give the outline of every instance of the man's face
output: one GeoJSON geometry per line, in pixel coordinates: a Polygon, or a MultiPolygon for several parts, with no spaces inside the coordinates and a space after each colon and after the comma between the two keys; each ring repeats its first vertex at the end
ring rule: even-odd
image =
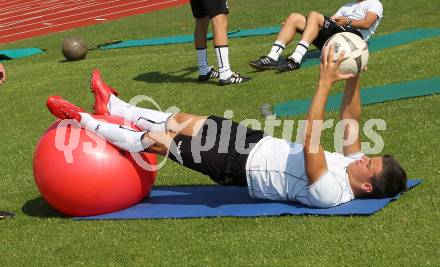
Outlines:
{"type": "Polygon", "coordinates": [[[348,169],[348,171],[352,177],[360,182],[364,183],[365,182],[370,183],[370,178],[375,175],[380,173],[382,170],[382,157],[376,157],[370,158],[366,156],[362,156],[362,158],[349,164],[348,169]]]}

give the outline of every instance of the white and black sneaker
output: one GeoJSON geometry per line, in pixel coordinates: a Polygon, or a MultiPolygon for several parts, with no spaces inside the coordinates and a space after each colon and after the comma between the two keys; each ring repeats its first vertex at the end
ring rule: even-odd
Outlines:
{"type": "Polygon", "coordinates": [[[3,219],[13,217],[15,216],[15,214],[11,212],[4,211],[0,211],[0,220],[3,219]]]}
{"type": "Polygon", "coordinates": [[[225,79],[220,79],[219,81],[219,85],[221,86],[233,84],[242,83],[246,82],[252,79],[249,77],[245,77],[241,76],[238,72],[234,72],[229,78],[225,79]]]}
{"type": "Polygon", "coordinates": [[[219,73],[216,69],[211,66],[210,69],[210,70],[207,74],[203,75],[199,75],[198,77],[198,81],[201,82],[207,81],[211,79],[214,79],[219,77],[219,73]]]}
{"type": "Polygon", "coordinates": [[[279,63],[276,69],[282,72],[285,71],[292,71],[300,68],[301,66],[301,64],[295,61],[293,58],[289,57],[284,61],[279,63]]]}
{"type": "Polygon", "coordinates": [[[273,69],[277,67],[278,63],[279,62],[267,56],[261,56],[258,60],[254,60],[249,63],[252,68],[259,70],[264,70],[273,69]]]}

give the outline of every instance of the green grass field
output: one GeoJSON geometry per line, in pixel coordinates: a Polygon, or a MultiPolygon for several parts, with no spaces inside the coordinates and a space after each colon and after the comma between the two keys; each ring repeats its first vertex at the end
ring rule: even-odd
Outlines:
{"type": "MultiPolygon", "coordinates": [[[[371,217],[331,217],[297,216],[247,218],[231,218],[112,221],[75,221],[61,216],[50,208],[40,196],[33,180],[32,169],[32,154],[41,134],[54,119],[45,107],[47,97],[54,94],[61,95],[90,111],[93,98],[88,88],[89,72],[99,66],[107,83],[119,89],[123,99],[128,100],[137,95],[147,95],[154,98],[164,109],[174,105],[189,113],[222,115],[225,110],[234,110],[234,120],[253,118],[263,121],[258,108],[264,103],[273,104],[290,99],[310,97],[317,82],[318,67],[305,68],[296,72],[276,75],[272,72],[256,73],[247,65],[249,61],[267,53],[275,36],[258,37],[229,40],[232,69],[253,77],[252,81],[238,86],[220,87],[214,83],[200,84],[196,83],[195,53],[192,44],[149,47],[89,52],[87,59],[79,62],[63,63],[60,45],[65,36],[81,35],[91,47],[111,41],[192,33],[194,28],[189,5],[170,9],[4,45],[0,48],[38,47],[47,49],[47,53],[4,63],[9,75],[6,84],[0,87],[0,139],[2,143],[0,150],[0,209],[17,212],[17,217],[0,221],[0,266],[65,265],[100,265],[104,266],[127,265],[254,265],[261,266],[318,265],[346,266],[355,265],[373,266],[378,265],[439,265],[440,227],[439,155],[437,151],[440,113],[440,95],[435,95],[368,106],[363,109],[363,118],[381,118],[387,122],[387,130],[380,133],[385,141],[384,153],[394,154],[402,163],[410,178],[423,178],[423,184],[371,217]]],[[[436,37],[370,54],[369,69],[363,79],[363,86],[375,86],[417,79],[427,79],[440,75],[440,38],[436,37]]],[[[299,1],[231,0],[230,30],[278,25],[292,10],[304,13],[314,10],[330,15],[346,1],[299,1]]],[[[376,34],[380,35],[411,28],[439,28],[440,1],[424,0],[403,1],[383,0],[385,17],[376,34]]],[[[210,179],[169,161],[158,175],[157,185],[211,184],[210,179]]],[[[324,144],[332,144],[332,131],[324,135],[324,144]]],[[[210,63],[215,64],[215,55],[210,49],[210,63]]],[[[330,112],[327,118],[337,118],[338,112],[330,112]]],[[[299,115],[288,119],[302,119],[299,115]]],[[[334,91],[342,89],[340,83],[334,91]]],[[[292,44],[286,52],[295,48],[292,44]]]]}

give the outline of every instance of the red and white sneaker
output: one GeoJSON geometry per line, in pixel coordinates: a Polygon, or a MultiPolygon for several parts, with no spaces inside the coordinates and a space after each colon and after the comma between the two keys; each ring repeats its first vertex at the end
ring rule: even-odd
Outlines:
{"type": "Polygon", "coordinates": [[[79,122],[81,121],[81,117],[80,112],[84,112],[82,108],[78,107],[59,96],[50,96],[47,100],[47,107],[52,114],[56,117],[60,119],[74,119],[78,121],[79,122]]]}
{"type": "Polygon", "coordinates": [[[94,69],[91,74],[91,81],[90,87],[95,97],[95,101],[93,107],[93,114],[98,115],[110,115],[108,108],[108,104],[111,94],[118,96],[117,90],[109,86],[102,80],[101,75],[99,69],[94,69]]]}

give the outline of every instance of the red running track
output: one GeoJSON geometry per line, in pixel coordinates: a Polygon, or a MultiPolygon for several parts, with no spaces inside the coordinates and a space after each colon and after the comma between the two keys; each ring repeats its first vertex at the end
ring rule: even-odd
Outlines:
{"type": "Polygon", "coordinates": [[[65,31],[74,28],[91,25],[117,19],[124,17],[151,12],[156,10],[163,9],[188,3],[190,0],[84,0],[12,0],[8,1],[0,1],[0,44],[7,43],[55,32],[65,31]]]}

